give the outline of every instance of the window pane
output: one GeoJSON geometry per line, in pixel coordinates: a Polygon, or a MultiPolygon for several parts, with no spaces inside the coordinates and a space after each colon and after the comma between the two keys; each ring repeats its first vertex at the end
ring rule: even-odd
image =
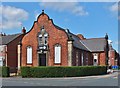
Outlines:
{"type": "Polygon", "coordinates": [[[55,46],[55,63],[61,63],[61,47],[59,46],[55,46]]]}
{"type": "Polygon", "coordinates": [[[27,63],[31,64],[32,62],[32,47],[27,47],[27,63]]]}
{"type": "Polygon", "coordinates": [[[45,37],[45,44],[47,44],[47,37],[45,37]]]}
{"type": "Polygon", "coordinates": [[[40,34],[39,37],[42,37],[42,34],[40,34]]]}

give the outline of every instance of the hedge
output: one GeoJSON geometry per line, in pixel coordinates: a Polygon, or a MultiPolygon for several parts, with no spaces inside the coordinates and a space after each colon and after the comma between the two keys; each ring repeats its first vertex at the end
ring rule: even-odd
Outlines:
{"type": "Polygon", "coordinates": [[[72,66],[70,67],[21,67],[21,76],[24,78],[25,77],[29,78],[28,77],[36,78],[51,77],[76,77],[85,76],[100,75],[107,74],[107,70],[106,66],[72,66]]]}
{"type": "Polygon", "coordinates": [[[0,77],[9,77],[10,75],[9,67],[3,66],[1,67],[0,68],[0,77]]]}

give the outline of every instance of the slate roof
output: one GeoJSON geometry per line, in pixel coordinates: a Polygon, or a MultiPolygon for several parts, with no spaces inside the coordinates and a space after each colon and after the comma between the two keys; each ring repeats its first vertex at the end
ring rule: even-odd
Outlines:
{"type": "Polygon", "coordinates": [[[0,36],[0,45],[5,45],[12,41],[16,38],[22,34],[11,34],[13,35],[0,36]]]}
{"type": "Polygon", "coordinates": [[[73,46],[80,49],[84,50],[89,51],[89,49],[87,49],[87,47],[80,42],[80,40],[76,35],[72,34],[71,34],[74,41],[73,42],[73,46]]]}
{"type": "Polygon", "coordinates": [[[106,46],[106,39],[104,38],[93,38],[95,39],[90,39],[80,40],[91,52],[95,52],[104,51],[104,47],[106,46]]]}
{"type": "Polygon", "coordinates": [[[69,30],[65,31],[66,30],[62,28],[56,25],[55,26],[57,29],[64,30],[67,34],[69,39],[69,36],[72,36],[72,38],[74,41],[73,42],[73,46],[80,49],[87,51],[93,52],[97,52],[104,51],[104,48],[106,44],[106,39],[104,38],[94,38],[81,40],[78,36],[70,32],[69,30]],[[68,31],[69,32],[67,32],[67,31],[68,31]]]}
{"type": "Polygon", "coordinates": [[[70,32],[68,29],[65,30],[65,29],[62,28],[56,25],[54,25],[58,29],[65,31],[67,33],[68,38],[71,38],[70,40],[75,40],[73,41],[73,45],[75,47],[83,50],[90,51],[80,42],[80,39],[77,37],[78,36],[73,34],[73,33],[70,32]],[[66,30],[68,30],[66,31],[66,30]],[[69,31],[67,32],[67,31],[69,31]],[[70,37],[70,36],[72,36],[70,37]],[[72,37],[72,38],[71,37],[72,37]]]}

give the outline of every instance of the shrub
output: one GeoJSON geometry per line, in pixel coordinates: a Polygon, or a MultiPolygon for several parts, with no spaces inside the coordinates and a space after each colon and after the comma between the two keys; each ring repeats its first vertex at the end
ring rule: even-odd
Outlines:
{"type": "Polygon", "coordinates": [[[85,76],[100,75],[105,74],[107,73],[107,69],[106,66],[78,66],[64,67],[44,67],[40,66],[42,67],[21,67],[21,73],[22,77],[32,77],[36,78],[49,77],[76,77],[85,76]]]}
{"type": "Polygon", "coordinates": [[[3,66],[4,67],[0,67],[0,76],[3,77],[9,77],[10,75],[9,67],[3,66]]]}
{"type": "Polygon", "coordinates": [[[30,67],[21,67],[21,74],[19,74],[23,76],[21,77],[30,77],[30,67]]]}

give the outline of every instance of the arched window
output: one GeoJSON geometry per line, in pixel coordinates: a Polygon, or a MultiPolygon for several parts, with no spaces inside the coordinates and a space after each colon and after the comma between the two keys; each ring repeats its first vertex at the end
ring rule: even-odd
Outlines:
{"type": "Polygon", "coordinates": [[[61,63],[61,45],[60,44],[56,44],[54,49],[56,50],[54,50],[55,54],[55,58],[54,63],[58,64],[61,63]]]}
{"type": "Polygon", "coordinates": [[[27,48],[27,64],[32,64],[32,48],[33,47],[29,46],[27,48]]]}

